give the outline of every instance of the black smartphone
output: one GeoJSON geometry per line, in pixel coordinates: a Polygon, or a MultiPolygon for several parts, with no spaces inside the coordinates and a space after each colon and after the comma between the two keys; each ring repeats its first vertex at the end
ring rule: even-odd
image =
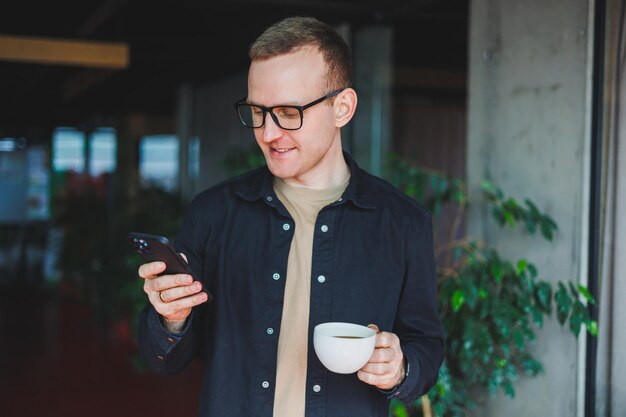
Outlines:
{"type": "MultiPolygon", "coordinates": [[[[163,236],[136,232],[130,232],[127,237],[128,241],[133,245],[135,250],[145,261],[150,262],[160,261],[166,263],[166,269],[160,275],[183,274],[187,274],[192,276],[194,280],[199,281],[198,277],[189,266],[182,256],[178,254],[173,246],[167,238],[163,236]]],[[[203,287],[203,291],[207,293],[209,303],[212,299],[212,295],[203,287]]]]}

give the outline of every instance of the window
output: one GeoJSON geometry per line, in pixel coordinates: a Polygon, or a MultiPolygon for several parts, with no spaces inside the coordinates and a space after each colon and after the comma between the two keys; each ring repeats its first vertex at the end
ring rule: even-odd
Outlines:
{"type": "Polygon", "coordinates": [[[195,136],[190,139],[188,147],[188,175],[191,180],[197,180],[200,175],[200,142],[199,137],[195,136]]]}
{"type": "Polygon", "coordinates": [[[117,150],[116,137],[116,133],[114,129],[110,128],[98,128],[90,135],[89,150],[89,167],[90,175],[94,176],[98,176],[104,173],[110,173],[114,171],[116,167],[116,154],[117,150]]]}
{"type": "Polygon", "coordinates": [[[179,165],[179,140],[177,136],[173,135],[153,135],[143,137],[140,142],[139,159],[139,172],[142,184],[145,186],[157,186],[171,192],[177,188],[179,165]]]}
{"type": "Polygon", "coordinates": [[[73,128],[61,127],[53,131],[52,146],[52,160],[53,170],[58,172],[71,170],[79,173],[83,173],[85,168],[85,134],[73,128]]]}

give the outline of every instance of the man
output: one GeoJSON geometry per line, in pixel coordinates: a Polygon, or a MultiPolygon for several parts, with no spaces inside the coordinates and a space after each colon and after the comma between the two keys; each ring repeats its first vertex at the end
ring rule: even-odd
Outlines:
{"type": "Polygon", "coordinates": [[[140,348],[151,370],[166,374],[181,371],[196,355],[204,359],[204,377],[200,405],[200,416],[346,417],[387,416],[390,397],[411,402],[434,385],[443,356],[443,334],[436,307],[436,289],[430,215],[420,206],[383,181],[362,171],[341,148],[341,128],[351,120],[357,106],[357,94],[351,87],[351,63],[347,45],[331,27],[311,18],[288,18],[267,29],[251,47],[247,97],[235,105],[243,125],[252,129],[268,166],[208,189],[194,199],[175,243],[214,300],[209,304],[200,284],[187,275],[157,276],[165,267],[159,262],[142,265],[139,272],[151,305],[142,318],[140,329],[140,348]],[[331,320],[370,325],[378,331],[375,350],[368,363],[357,374],[345,375],[328,372],[317,358],[311,342],[314,326],[331,320]]]}

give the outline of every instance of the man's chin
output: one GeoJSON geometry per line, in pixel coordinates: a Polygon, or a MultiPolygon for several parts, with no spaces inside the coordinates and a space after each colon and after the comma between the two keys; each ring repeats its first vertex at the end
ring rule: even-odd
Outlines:
{"type": "Polygon", "coordinates": [[[274,163],[268,162],[267,164],[268,168],[272,175],[278,178],[283,179],[291,178],[294,175],[291,169],[286,168],[274,163]]]}

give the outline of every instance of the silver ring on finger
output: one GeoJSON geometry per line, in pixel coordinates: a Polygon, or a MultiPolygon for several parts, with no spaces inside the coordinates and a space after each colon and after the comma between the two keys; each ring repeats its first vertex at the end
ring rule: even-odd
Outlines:
{"type": "Polygon", "coordinates": [[[162,291],[159,291],[158,294],[160,300],[164,303],[168,302],[165,300],[164,299],[162,295],[162,291]]]}

